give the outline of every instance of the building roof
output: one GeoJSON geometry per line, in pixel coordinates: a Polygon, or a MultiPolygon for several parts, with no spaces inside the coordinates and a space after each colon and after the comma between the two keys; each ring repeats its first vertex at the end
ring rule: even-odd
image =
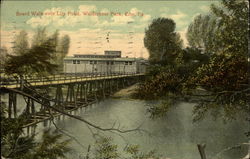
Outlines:
{"type": "Polygon", "coordinates": [[[69,57],[64,58],[64,61],[78,60],[85,61],[136,61],[136,58],[128,58],[124,57],[118,58],[86,58],[76,57],[70,56],[72,57],[67,56],[69,57]]]}

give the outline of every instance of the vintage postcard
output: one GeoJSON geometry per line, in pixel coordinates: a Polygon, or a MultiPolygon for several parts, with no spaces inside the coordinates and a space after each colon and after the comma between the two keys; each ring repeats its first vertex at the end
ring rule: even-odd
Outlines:
{"type": "Polygon", "coordinates": [[[249,47],[249,2],[245,0],[172,0],[150,1],[145,0],[131,1],[114,0],[110,1],[94,0],[72,1],[68,0],[48,1],[25,1],[3,0],[1,4],[0,88],[1,120],[1,159],[159,159],[250,159],[250,126],[249,47]]]}

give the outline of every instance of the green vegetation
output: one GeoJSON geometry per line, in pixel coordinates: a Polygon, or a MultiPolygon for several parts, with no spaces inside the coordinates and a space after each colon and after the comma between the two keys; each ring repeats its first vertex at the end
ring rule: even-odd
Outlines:
{"type": "MultiPolygon", "coordinates": [[[[188,100],[194,100],[197,104],[194,109],[194,122],[203,119],[209,112],[216,117],[221,117],[226,120],[236,119],[238,115],[247,115],[250,110],[249,102],[250,96],[250,91],[248,81],[248,72],[249,68],[248,53],[248,3],[243,0],[223,0],[219,6],[211,5],[211,12],[206,15],[198,15],[189,26],[187,34],[188,40],[190,47],[180,51],[179,47],[176,48],[176,43],[168,43],[168,38],[156,39],[155,37],[165,36],[172,37],[168,34],[161,31],[164,30],[169,31],[170,28],[160,23],[160,27],[152,32],[153,36],[148,36],[149,33],[156,21],[167,21],[173,23],[168,19],[155,19],[146,31],[145,46],[148,50],[150,55],[150,65],[148,69],[148,76],[145,82],[139,86],[138,93],[134,96],[145,99],[163,99],[167,97],[167,100],[161,104],[148,109],[152,117],[161,117],[176,101],[181,99],[188,100]],[[165,46],[160,44],[165,43],[171,44],[168,51],[157,54],[163,50],[167,50],[165,46]],[[154,48],[150,47],[149,42],[151,42],[154,48]],[[177,56],[168,56],[173,54],[177,56]],[[176,49],[173,52],[172,48],[176,49]]],[[[170,30],[173,31],[173,24],[169,26],[172,26],[170,30]]]]}
{"type": "Polygon", "coordinates": [[[175,23],[172,19],[164,18],[160,18],[153,20],[153,21],[146,30],[145,33],[144,44],[147,49],[148,49],[149,53],[149,59],[150,63],[155,64],[163,65],[170,64],[176,64],[176,60],[179,55],[181,51],[182,43],[182,41],[179,34],[175,32],[175,28],[176,24],[175,23]]]}
{"type": "Polygon", "coordinates": [[[46,28],[38,28],[33,38],[31,46],[29,48],[28,38],[27,34],[23,29],[15,38],[13,49],[13,53],[7,56],[7,59],[4,64],[5,73],[9,75],[16,75],[21,76],[38,74],[43,75],[54,73],[62,70],[62,64],[63,58],[67,55],[69,48],[70,39],[68,35],[64,35],[60,40],[59,35],[59,31],[55,31],[52,35],[48,36],[47,34],[46,28]]]}
{"type": "Polygon", "coordinates": [[[30,136],[25,135],[22,127],[23,127],[26,122],[27,118],[26,117],[25,112],[17,118],[6,118],[7,113],[5,104],[1,102],[1,148],[2,156],[7,158],[18,159],[50,159],[65,158],[65,153],[69,152],[70,150],[68,147],[69,140],[62,140],[62,134],[60,134],[56,131],[51,132],[50,130],[44,130],[42,137],[38,142],[34,135],[30,136]]]}
{"type": "MultiPolygon", "coordinates": [[[[108,137],[104,137],[100,136],[96,141],[95,148],[95,150],[93,154],[94,157],[90,157],[89,159],[117,159],[121,158],[121,156],[121,155],[118,151],[118,147],[117,145],[112,143],[112,138],[108,137]]],[[[122,158],[127,159],[142,159],[151,158],[158,159],[159,157],[156,153],[155,151],[150,151],[146,153],[140,151],[138,145],[128,145],[123,149],[127,157],[122,157],[122,158]]]]}

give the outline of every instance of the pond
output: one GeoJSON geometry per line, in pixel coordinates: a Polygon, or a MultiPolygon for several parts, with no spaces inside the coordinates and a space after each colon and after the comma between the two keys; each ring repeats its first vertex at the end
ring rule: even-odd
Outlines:
{"type": "MultiPolygon", "coordinates": [[[[149,118],[149,115],[146,110],[148,102],[142,100],[114,99],[110,98],[95,104],[86,109],[79,110],[77,114],[90,121],[104,128],[112,127],[115,122],[115,126],[123,130],[135,128],[142,124],[141,129],[146,130],[148,133],[141,133],[137,131],[123,134],[112,133],[108,132],[99,132],[99,134],[106,136],[111,136],[113,139],[113,143],[118,145],[122,149],[128,144],[136,144],[140,145],[140,149],[145,152],[155,149],[160,155],[173,159],[200,159],[199,153],[197,147],[197,143],[204,143],[207,145],[205,150],[208,158],[221,158],[234,159],[244,157],[247,153],[247,147],[231,149],[229,147],[248,142],[248,138],[243,134],[249,130],[249,126],[244,118],[228,123],[225,123],[219,119],[215,121],[212,117],[208,117],[204,120],[197,123],[192,123],[192,111],[194,104],[190,103],[181,103],[167,113],[165,118],[153,120],[149,118]]],[[[68,133],[76,138],[84,147],[72,141],[71,145],[74,150],[70,155],[72,157],[77,157],[86,152],[88,145],[93,145],[95,140],[94,140],[92,132],[97,133],[93,128],[91,132],[87,126],[83,123],[74,119],[67,119],[63,121],[58,121],[58,126],[64,129],[68,133]]]]}

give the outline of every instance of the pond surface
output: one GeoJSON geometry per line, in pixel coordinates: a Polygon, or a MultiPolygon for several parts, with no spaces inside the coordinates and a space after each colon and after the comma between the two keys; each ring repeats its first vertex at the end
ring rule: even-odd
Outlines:
{"type": "MultiPolygon", "coordinates": [[[[197,123],[192,123],[192,111],[194,104],[190,103],[180,103],[174,108],[170,110],[165,118],[153,120],[149,118],[149,115],[146,110],[149,103],[146,101],[141,100],[115,99],[110,98],[92,105],[87,108],[83,108],[73,113],[84,118],[91,122],[104,128],[111,128],[115,122],[115,127],[119,127],[124,130],[133,129],[142,124],[141,129],[146,130],[148,133],[141,133],[137,131],[123,134],[98,131],[100,135],[113,137],[113,143],[118,145],[121,152],[127,144],[138,144],[143,152],[147,152],[151,150],[157,150],[157,153],[165,157],[173,159],[200,159],[199,153],[197,147],[197,143],[204,143],[207,145],[205,150],[208,159],[239,159],[244,157],[247,153],[247,147],[243,146],[240,148],[233,149],[221,152],[240,143],[246,143],[248,140],[244,133],[249,131],[249,126],[244,117],[235,121],[229,123],[225,123],[220,119],[215,121],[210,117],[204,118],[206,119],[197,123]]],[[[98,132],[94,129],[89,129],[86,124],[77,120],[64,117],[63,121],[61,116],[61,120],[56,120],[57,126],[61,128],[80,142],[80,145],[72,139],[70,147],[74,150],[68,155],[70,159],[75,159],[85,155],[89,144],[93,149],[95,140],[92,134],[98,132]]],[[[25,102],[20,95],[17,99],[22,106],[18,108],[19,114],[24,108],[25,102]]],[[[45,128],[43,123],[40,123],[36,129],[36,133],[45,128]]],[[[7,96],[4,96],[3,101],[7,101],[7,96]]],[[[54,127],[52,123],[50,127],[54,127]]]]}
{"type": "MultiPolygon", "coordinates": [[[[99,134],[112,137],[114,144],[117,144],[121,150],[128,144],[140,144],[140,149],[146,152],[155,149],[161,155],[173,159],[200,159],[199,153],[197,147],[197,143],[206,143],[206,149],[207,158],[218,158],[235,159],[244,157],[247,153],[247,149],[246,145],[241,148],[234,149],[223,152],[217,155],[220,152],[229,147],[234,146],[240,143],[245,143],[249,141],[243,133],[249,131],[249,125],[244,120],[244,119],[231,122],[226,124],[219,120],[216,121],[209,117],[198,123],[192,123],[192,109],[195,104],[187,103],[181,103],[175,108],[168,112],[167,116],[163,119],[152,120],[147,113],[146,108],[147,102],[140,100],[110,99],[105,99],[107,100],[95,104],[88,108],[80,110],[77,114],[92,122],[105,128],[112,127],[114,123],[122,129],[132,129],[144,124],[140,127],[149,133],[144,133],[134,132],[118,135],[114,133],[99,132],[99,134]]],[[[75,151],[69,155],[74,158],[85,152],[89,144],[93,145],[94,141],[93,135],[87,126],[82,122],[72,119],[68,119],[63,121],[58,121],[59,126],[64,128],[71,135],[77,138],[85,147],[81,147],[76,142],[72,141],[72,147],[75,151]]],[[[91,130],[95,133],[97,131],[91,130]]]]}

